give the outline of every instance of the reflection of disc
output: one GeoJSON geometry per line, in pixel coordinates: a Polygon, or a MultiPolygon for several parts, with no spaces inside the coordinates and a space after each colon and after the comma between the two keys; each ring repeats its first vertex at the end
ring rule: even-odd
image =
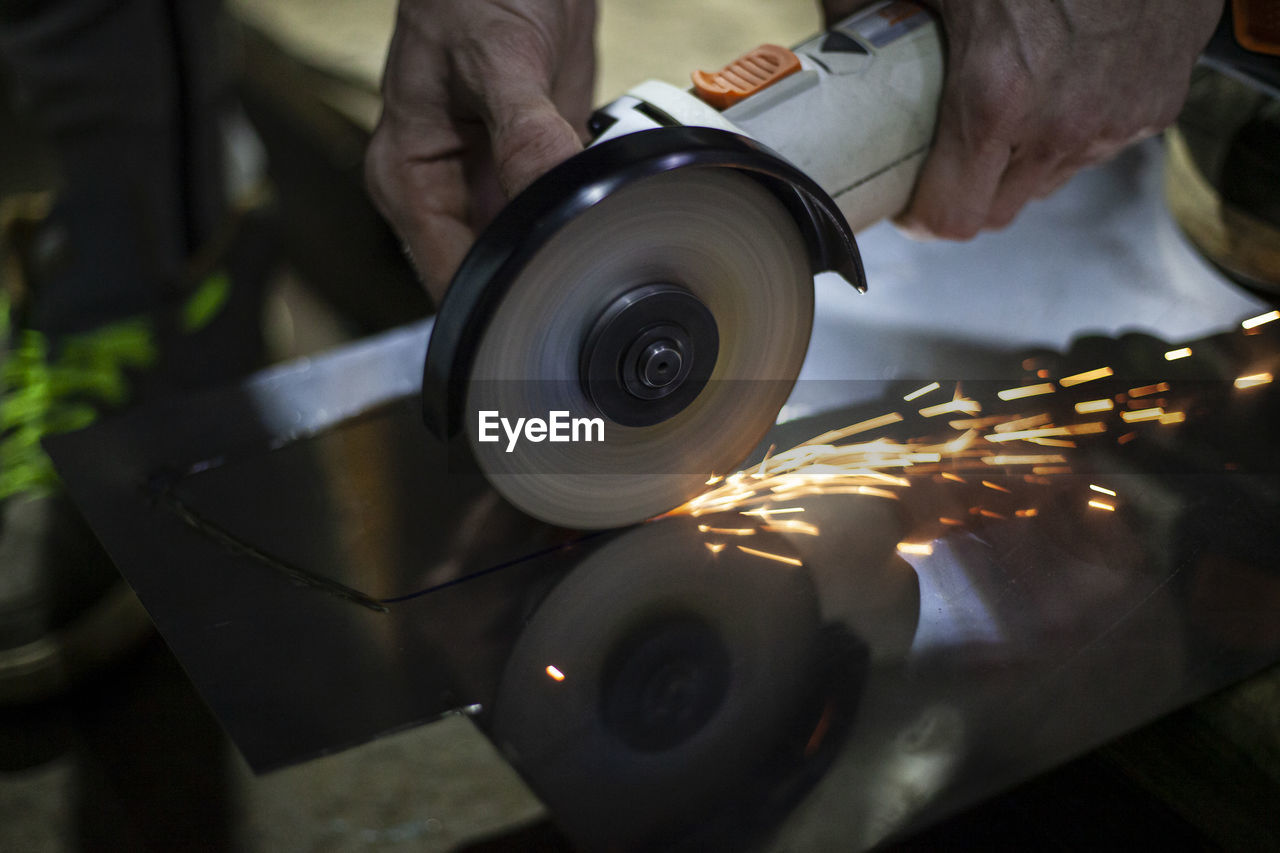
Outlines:
{"type": "Polygon", "coordinates": [[[804,514],[795,516],[821,530],[821,535],[786,534],[809,570],[820,596],[823,622],[840,624],[865,644],[873,662],[900,661],[908,655],[919,620],[920,588],[915,570],[897,554],[896,546],[909,532],[911,522],[901,502],[866,496],[837,494],[812,496],[788,503],[793,506],[804,506],[804,514]]]}
{"type": "MultiPolygon", "coordinates": [[[[818,605],[806,569],[747,554],[730,545],[713,555],[691,519],[677,518],[638,527],[598,550],[559,584],[535,613],[509,658],[495,704],[492,736],[576,840],[592,848],[629,848],[669,838],[731,795],[786,732],[807,699],[818,628],[818,605]]],[[[787,555],[793,553],[779,536],[759,534],[749,537],[754,549],[787,555]]]]}
{"type": "Polygon", "coordinates": [[[466,411],[466,427],[479,465],[500,493],[520,509],[551,523],[578,528],[604,528],[634,523],[674,507],[700,491],[709,474],[728,472],[747,455],[773,423],[805,356],[812,318],[812,280],[802,238],[791,215],[774,196],[755,181],[728,169],[687,168],[651,177],[618,190],[558,231],[522,270],[494,314],[475,356],[466,411]],[[697,298],[712,314],[720,340],[710,383],[679,413],[650,426],[628,427],[607,423],[603,442],[521,442],[508,453],[508,441],[478,442],[478,411],[493,411],[513,422],[520,417],[545,419],[555,410],[586,418],[597,414],[579,382],[583,345],[600,318],[622,295],[654,283],[677,286],[697,298]]]}

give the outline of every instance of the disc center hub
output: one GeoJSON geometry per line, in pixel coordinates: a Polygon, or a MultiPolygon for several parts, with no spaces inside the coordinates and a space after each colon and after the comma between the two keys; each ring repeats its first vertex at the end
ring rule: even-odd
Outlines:
{"type": "Polygon", "coordinates": [[[626,426],[648,426],[664,421],[686,408],[698,395],[711,377],[718,356],[719,342],[716,321],[707,306],[687,289],[666,282],[641,286],[619,296],[600,315],[584,342],[580,359],[580,378],[584,392],[602,414],[616,423],[626,426]]]}
{"type": "Polygon", "coordinates": [[[649,387],[659,389],[668,387],[677,381],[677,376],[681,371],[683,360],[680,349],[671,341],[663,339],[650,345],[642,356],[638,366],[641,380],[649,387]]]}

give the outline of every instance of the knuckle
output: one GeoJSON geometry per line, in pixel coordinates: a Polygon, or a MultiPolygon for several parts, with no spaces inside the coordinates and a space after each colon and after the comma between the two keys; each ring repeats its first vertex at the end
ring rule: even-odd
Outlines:
{"type": "Polygon", "coordinates": [[[1101,130],[1094,119],[1075,110],[1068,110],[1055,115],[1050,121],[1045,131],[1045,141],[1049,150],[1059,157],[1067,157],[1075,155],[1087,148],[1100,136],[1101,130]]]}
{"type": "Polygon", "coordinates": [[[997,56],[975,68],[964,85],[971,94],[970,110],[976,129],[981,132],[1007,135],[1020,123],[1029,110],[1031,96],[1031,80],[1023,68],[1013,61],[997,56]]]}
{"type": "Polygon", "coordinates": [[[1065,94],[1048,120],[1048,131],[1058,142],[1058,150],[1062,153],[1076,153],[1107,134],[1108,116],[1111,111],[1105,99],[1090,87],[1065,94]]]}
{"type": "Polygon", "coordinates": [[[999,89],[987,86],[977,87],[970,106],[970,113],[973,131],[980,135],[1003,135],[1016,124],[1020,111],[1017,104],[999,89]]]}
{"type": "Polygon", "coordinates": [[[539,30],[521,20],[511,21],[500,20],[491,22],[482,29],[471,35],[468,42],[468,49],[490,73],[524,73],[531,68],[546,67],[549,63],[550,44],[539,30]]]}

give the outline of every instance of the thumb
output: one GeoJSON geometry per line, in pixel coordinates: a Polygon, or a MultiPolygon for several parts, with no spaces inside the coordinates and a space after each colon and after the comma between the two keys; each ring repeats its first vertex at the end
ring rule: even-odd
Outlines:
{"type": "Polygon", "coordinates": [[[516,104],[508,103],[491,109],[492,120],[489,127],[493,155],[502,188],[509,198],[514,196],[551,168],[582,150],[582,142],[570,123],[559,113],[549,97],[542,95],[535,99],[516,104]]]}

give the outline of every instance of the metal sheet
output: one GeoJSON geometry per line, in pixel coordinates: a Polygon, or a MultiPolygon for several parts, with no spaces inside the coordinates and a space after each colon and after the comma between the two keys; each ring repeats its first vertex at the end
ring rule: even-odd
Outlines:
{"type": "Polygon", "coordinates": [[[509,601],[504,580],[478,578],[463,586],[455,581],[513,562],[509,575],[539,578],[573,555],[576,536],[531,521],[497,499],[476,473],[447,471],[446,449],[431,443],[414,405],[429,322],[355,345],[339,353],[273,370],[239,386],[157,406],[51,442],[51,452],[100,538],[251,765],[260,771],[352,745],[485,699],[518,621],[519,601],[509,601]],[[431,586],[439,593],[414,597],[431,586]]]}
{"type": "MultiPolygon", "coordinates": [[[[1081,478],[1102,471],[1132,499],[1133,510],[1104,517],[1063,510],[1017,524],[994,520],[934,542],[930,556],[898,555],[892,546],[937,510],[924,489],[890,513],[881,502],[823,496],[805,506],[823,535],[787,539],[816,595],[820,622],[813,659],[777,682],[790,684],[772,736],[741,745],[760,754],[731,786],[699,764],[707,791],[688,791],[697,814],[663,815],[669,800],[619,802],[619,825],[663,827],[661,840],[817,849],[863,847],[968,803],[1247,674],[1279,657],[1276,552],[1267,520],[1275,513],[1274,391],[1266,408],[1221,406],[1174,441],[1143,441],[1119,456],[1112,442],[1081,452],[1081,478]]],[[[580,624],[545,625],[560,591],[606,569],[592,555],[685,523],[680,518],[591,538],[533,523],[511,509],[421,430],[413,402],[429,323],[369,340],[308,363],[277,369],[232,389],[163,405],[51,442],[52,453],[76,498],[210,704],[256,769],[280,766],[470,705],[483,726],[532,625],[545,643],[582,644],[580,624]]],[[[1005,232],[964,246],[920,245],[875,228],[861,241],[872,289],[866,297],[820,279],[815,339],[788,413],[813,417],[780,425],[768,440],[782,448],[829,428],[876,415],[918,380],[960,380],[976,396],[1024,376],[1023,352],[1053,350],[1088,367],[1099,353],[1146,376],[1161,341],[1122,334],[1138,327],[1178,342],[1227,329],[1263,306],[1224,283],[1183,245],[1159,203],[1159,148],[1152,143],[1078,179],[1005,232]]],[[[632,588],[606,611],[624,640],[645,624],[645,596],[632,588]]],[[[599,842],[600,814],[582,814],[557,785],[557,818],[578,839],[599,842]]],[[[1232,332],[1203,345],[1222,375],[1243,352],[1232,332]]],[[[721,606],[710,588],[689,606],[700,613],[752,602],[748,589],[721,606]]],[[[537,790],[550,791],[545,761],[526,758],[520,768],[537,790]]],[[[624,780],[653,762],[624,752],[611,771],[624,780]]],[[[554,773],[572,766],[575,738],[565,736],[554,773]]],[[[1054,481],[1074,503],[1086,481],[1054,481]]],[[[704,544],[685,525],[679,533],[701,555],[704,544]]],[[[770,658],[739,658],[767,672],[770,658]]],[[[723,583],[752,584],[740,572],[723,583]]],[[[635,545],[637,563],[654,551],[635,545]]]]}

